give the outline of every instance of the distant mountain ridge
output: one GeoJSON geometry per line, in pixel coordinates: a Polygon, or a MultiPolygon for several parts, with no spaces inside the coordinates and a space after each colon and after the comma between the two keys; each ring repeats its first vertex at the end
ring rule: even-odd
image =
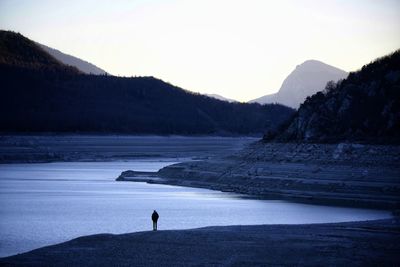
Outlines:
{"type": "Polygon", "coordinates": [[[76,57],[63,53],[62,52],[58,50],[39,43],[36,43],[42,48],[49,54],[61,62],[66,65],[73,66],[75,67],[86,74],[103,75],[108,74],[104,70],[98,67],[93,64],[76,57]]]}
{"type": "Polygon", "coordinates": [[[203,134],[236,135],[262,134],[266,130],[275,128],[290,117],[294,111],[281,105],[270,105],[262,106],[258,104],[232,103],[215,99],[199,94],[192,93],[153,77],[140,77],[130,78],[105,75],[86,75],[75,67],[66,65],[57,60],[36,43],[17,33],[0,30],[0,132],[54,132],[152,134],[203,134]]]}
{"type": "Polygon", "coordinates": [[[71,74],[82,73],[75,67],[65,65],[55,58],[47,53],[35,43],[21,35],[21,34],[8,31],[0,31],[0,65],[15,68],[19,68],[32,70],[49,71],[53,73],[61,72],[65,74],[67,72],[71,74]]]}
{"type": "Polygon", "coordinates": [[[332,80],[337,81],[346,77],[348,73],[342,70],[317,60],[308,60],[297,66],[288,76],[284,81],[280,89],[277,93],[267,95],[250,101],[252,103],[256,102],[261,104],[272,103],[279,103],[294,108],[298,108],[300,105],[307,97],[312,95],[319,91],[323,90],[327,82],[332,80]]]}
{"type": "Polygon", "coordinates": [[[231,102],[239,102],[233,99],[227,98],[218,94],[206,94],[207,96],[217,99],[224,101],[231,102]]]}
{"type": "MultiPolygon", "coordinates": [[[[319,92],[310,97],[302,104],[290,123],[277,134],[277,140],[281,141],[312,142],[356,142],[379,143],[400,143],[400,50],[379,59],[362,67],[359,71],[350,73],[347,78],[337,83],[329,83],[323,92],[319,92]]],[[[265,140],[273,139],[274,135],[266,134],[265,140]]]]}

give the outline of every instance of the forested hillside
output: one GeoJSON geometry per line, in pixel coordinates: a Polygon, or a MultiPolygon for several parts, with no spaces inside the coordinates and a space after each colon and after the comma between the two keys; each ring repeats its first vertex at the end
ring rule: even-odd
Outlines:
{"type": "MultiPolygon", "coordinates": [[[[400,49],[367,65],[360,70],[349,74],[348,78],[337,83],[329,82],[324,91],[307,98],[301,106],[291,122],[277,136],[277,140],[286,141],[326,142],[349,141],[355,141],[375,143],[398,143],[400,139],[400,49]]],[[[274,135],[267,133],[265,140],[274,139],[274,135]]]]}
{"type": "Polygon", "coordinates": [[[64,65],[48,54],[34,42],[17,33],[0,31],[0,131],[5,132],[89,132],[151,134],[258,134],[274,128],[289,118],[293,113],[292,109],[279,105],[266,105],[238,103],[230,103],[187,91],[152,77],[127,78],[104,75],[99,76],[83,74],[75,68],[64,65]]]}

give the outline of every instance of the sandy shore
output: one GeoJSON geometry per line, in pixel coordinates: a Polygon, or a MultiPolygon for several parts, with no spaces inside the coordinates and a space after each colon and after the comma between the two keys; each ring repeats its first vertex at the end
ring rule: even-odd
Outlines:
{"type": "Polygon", "coordinates": [[[0,259],[0,266],[347,266],[400,266],[400,224],[398,219],[377,221],[329,224],[293,225],[230,226],[222,227],[211,227],[189,230],[172,231],[142,232],[118,235],[104,234],[82,237],[60,244],[42,248],[26,253],[0,259]]]}

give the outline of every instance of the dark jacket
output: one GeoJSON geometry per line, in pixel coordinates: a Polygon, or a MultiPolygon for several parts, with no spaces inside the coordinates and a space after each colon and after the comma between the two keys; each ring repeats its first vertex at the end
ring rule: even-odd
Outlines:
{"type": "Polygon", "coordinates": [[[152,221],[157,222],[157,221],[159,217],[158,213],[155,211],[154,211],[152,215],[152,221]]]}

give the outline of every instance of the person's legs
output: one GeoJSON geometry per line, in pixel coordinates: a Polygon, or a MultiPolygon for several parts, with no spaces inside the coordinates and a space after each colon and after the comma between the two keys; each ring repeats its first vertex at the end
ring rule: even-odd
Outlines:
{"type": "Polygon", "coordinates": [[[153,231],[157,230],[156,229],[156,223],[157,222],[153,221],[153,231]]]}
{"type": "Polygon", "coordinates": [[[155,229],[157,232],[157,220],[155,223],[155,229]]]}

